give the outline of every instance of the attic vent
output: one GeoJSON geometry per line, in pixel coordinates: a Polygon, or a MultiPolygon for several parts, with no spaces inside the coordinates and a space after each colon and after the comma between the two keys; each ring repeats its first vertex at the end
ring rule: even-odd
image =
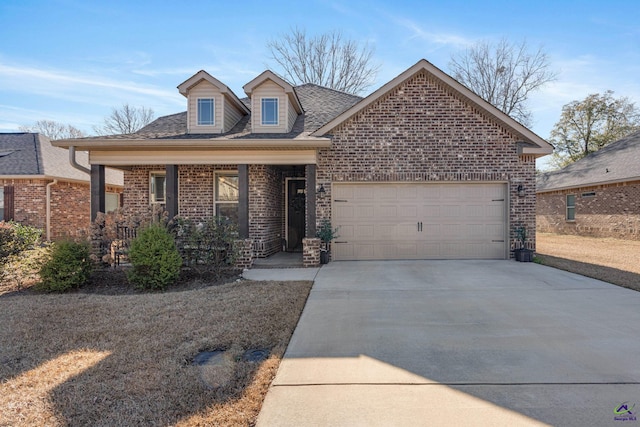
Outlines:
{"type": "Polygon", "coordinates": [[[584,192],[586,193],[582,193],[581,196],[583,198],[595,197],[596,195],[596,193],[594,192],[584,192]]]}

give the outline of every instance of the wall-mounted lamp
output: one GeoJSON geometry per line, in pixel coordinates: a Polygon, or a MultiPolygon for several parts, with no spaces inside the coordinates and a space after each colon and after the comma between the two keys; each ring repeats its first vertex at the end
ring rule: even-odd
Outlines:
{"type": "Polygon", "coordinates": [[[517,188],[517,193],[519,197],[523,197],[525,196],[525,192],[524,188],[522,184],[519,184],[517,188]]]}
{"type": "Polygon", "coordinates": [[[326,195],[326,191],[323,186],[322,184],[317,191],[317,196],[319,199],[323,199],[326,195]]]}

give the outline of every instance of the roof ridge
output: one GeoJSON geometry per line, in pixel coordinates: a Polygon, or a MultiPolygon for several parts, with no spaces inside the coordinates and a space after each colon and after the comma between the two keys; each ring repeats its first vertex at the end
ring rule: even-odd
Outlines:
{"type": "Polygon", "coordinates": [[[326,90],[335,92],[341,94],[350,96],[356,98],[363,99],[364,97],[357,95],[341,90],[325,86],[310,82],[309,82],[294,86],[294,89],[305,86],[313,86],[326,90]]]}

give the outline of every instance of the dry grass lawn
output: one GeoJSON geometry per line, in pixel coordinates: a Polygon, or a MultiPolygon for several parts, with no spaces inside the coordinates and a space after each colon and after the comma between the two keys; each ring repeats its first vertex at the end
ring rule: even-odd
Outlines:
{"type": "Polygon", "coordinates": [[[302,310],[311,287],[311,282],[258,282],[244,281],[181,292],[151,293],[131,295],[9,293],[0,298],[0,426],[175,426],[253,425],[267,390],[302,310]],[[203,367],[193,365],[192,360],[202,350],[227,349],[225,372],[205,371],[203,367]],[[271,354],[265,362],[243,362],[242,352],[255,348],[269,348],[271,354]],[[232,379],[228,385],[216,388],[211,386],[218,374],[221,378],[230,373],[232,379]]]}
{"type": "Polygon", "coordinates": [[[618,285],[640,291],[640,241],[636,241],[607,238],[599,238],[543,233],[537,233],[536,242],[537,255],[541,260],[543,264],[584,275],[618,285]]]}

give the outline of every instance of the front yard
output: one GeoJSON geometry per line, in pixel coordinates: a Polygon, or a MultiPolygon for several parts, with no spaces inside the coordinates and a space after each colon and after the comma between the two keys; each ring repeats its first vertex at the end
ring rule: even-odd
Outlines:
{"type": "Polygon", "coordinates": [[[618,285],[640,291],[640,241],[586,237],[545,233],[537,233],[536,241],[537,253],[543,264],[584,275],[618,285]]]}
{"type": "Polygon", "coordinates": [[[31,292],[9,292],[0,298],[0,426],[83,426],[144,425],[169,426],[253,425],[264,397],[302,310],[311,287],[311,282],[241,282],[176,292],[107,295],[79,292],[68,294],[39,294],[31,292]],[[196,365],[193,360],[201,351],[226,350],[219,365],[196,365]],[[249,349],[269,350],[268,358],[261,362],[244,360],[243,355],[249,349]]]}

